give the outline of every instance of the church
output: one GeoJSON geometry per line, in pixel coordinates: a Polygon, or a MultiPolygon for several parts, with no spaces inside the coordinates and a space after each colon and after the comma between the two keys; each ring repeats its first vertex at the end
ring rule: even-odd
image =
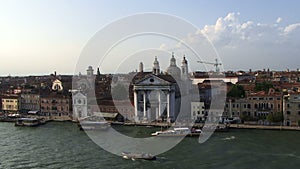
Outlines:
{"type": "Polygon", "coordinates": [[[153,67],[152,72],[143,72],[143,63],[141,62],[139,66],[139,78],[135,78],[133,85],[134,98],[135,116],[135,122],[153,122],[157,121],[164,122],[174,122],[178,116],[180,114],[184,113],[189,114],[190,110],[190,101],[187,97],[191,88],[192,83],[189,76],[188,69],[188,62],[184,56],[182,60],[181,69],[176,65],[176,60],[173,52],[172,54],[169,67],[166,70],[166,72],[161,72],[158,59],[156,56],[153,63],[153,67]]]}

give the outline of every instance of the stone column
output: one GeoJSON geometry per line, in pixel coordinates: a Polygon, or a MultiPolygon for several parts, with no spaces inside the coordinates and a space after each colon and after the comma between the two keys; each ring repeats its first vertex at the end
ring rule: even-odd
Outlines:
{"type": "Polygon", "coordinates": [[[167,96],[167,119],[169,122],[170,118],[170,91],[168,91],[167,96]]]}
{"type": "Polygon", "coordinates": [[[160,118],[161,114],[161,106],[162,108],[161,104],[162,105],[161,101],[162,103],[161,98],[161,91],[159,91],[158,96],[158,115],[157,119],[160,118]]]}
{"type": "Polygon", "coordinates": [[[144,108],[143,113],[143,117],[146,118],[147,116],[147,112],[146,101],[146,97],[147,93],[148,92],[144,91],[143,96],[143,104],[144,108]]]}
{"type": "Polygon", "coordinates": [[[134,104],[135,108],[134,106],[135,110],[135,121],[138,121],[138,101],[137,92],[138,91],[134,90],[134,104]]]}

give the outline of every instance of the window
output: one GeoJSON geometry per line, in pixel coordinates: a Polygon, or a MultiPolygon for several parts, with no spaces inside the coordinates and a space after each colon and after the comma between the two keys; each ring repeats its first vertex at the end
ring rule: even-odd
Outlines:
{"type": "Polygon", "coordinates": [[[249,105],[248,103],[247,108],[249,108],[250,110],[251,106],[250,103],[249,105]]]}
{"type": "Polygon", "coordinates": [[[279,97],[277,97],[277,100],[281,100],[281,98],[279,97]]]}
{"type": "Polygon", "coordinates": [[[287,108],[291,107],[290,106],[290,104],[287,104],[287,108]]]}
{"type": "Polygon", "coordinates": [[[274,99],[270,97],[269,100],[273,100],[274,99]]]}
{"type": "Polygon", "coordinates": [[[287,115],[290,115],[292,113],[289,111],[287,111],[287,115]]]}
{"type": "Polygon", "coordinates": [[[300,115],[300,111],[298,111],[298,115],[300,115]]]}
{"type": "Polygon", "coordinates": [[[232,107],[235,108],[235,104],[232,104],[232,107]]]}
{"type": "Polygon", "coordinates": [[[239,104],[237,104],[236,107],[239,108],[239,104]]]}

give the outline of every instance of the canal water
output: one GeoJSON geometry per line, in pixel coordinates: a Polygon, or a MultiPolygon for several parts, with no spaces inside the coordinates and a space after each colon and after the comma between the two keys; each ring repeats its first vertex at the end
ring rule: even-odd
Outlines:
{"type": "MultiPolygon", "coordinates": [[[[179,169],[183,168],[192,169],[204,169],[208,168],[223,169],[277,169],[300,168],[300,132],[294,131],[241,130],[232,130],[222,133],[216,133],[205,143],[199,144],[197,138],[186,138],[178,145],[166,153],[159,155],[157,161],[134,160],[127,160],[115,155],[109,153],[97,146],[84,132],[79,130],[76,124],[69,122],[51,122],[35,128],[21,127],[15,127],[13,123],[6,123],[2,122],[0,125],[0,169],[15,168],[25,169],[28,168],[87,168],[110,169],[129,169],[136,168],[145,169],[149,168],[172,169],[179,169]]],[[[118,128],[129,135],[148,135],[149,132],[157,130],[157,128],[118,126],[118,128]]]]}

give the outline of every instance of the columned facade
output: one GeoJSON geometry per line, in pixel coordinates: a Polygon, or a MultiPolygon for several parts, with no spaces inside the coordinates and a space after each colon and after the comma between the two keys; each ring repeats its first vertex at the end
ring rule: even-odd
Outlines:
{"type": "Polygon", "coordinates": [[[134,85],[134,93],[135,115],[135,122],[143,122],[164,121],[168,121],[170,122],[174,120],[175,112],[175,86],[171,83],[164,80],[154,75],[152,75],[142,80],[144,81],[139,82],[134,85]],[[149,84],[146,82],[154,83],[156,84],[149,84]]]}

